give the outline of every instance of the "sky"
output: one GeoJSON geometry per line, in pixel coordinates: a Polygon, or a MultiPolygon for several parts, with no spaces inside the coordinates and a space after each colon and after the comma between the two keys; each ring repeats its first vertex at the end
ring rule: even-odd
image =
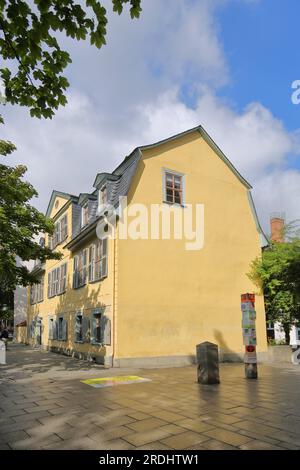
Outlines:
{"type": "Polygon", "coordinates": [[[111,171],[137,146],[148,144],[201,124],[240,172],[253,186],[253,196],[261,224],[268,234],[270,213],[283,211],[288,221],[300,218],[300,106],[292,103],[292,83],[300,77],[298,45],[300,5],[298,0],[288,0],[283,4],[282,0],[142,0],[142,14],[138,20],[131,20],[127,7],[121,16],[111,12],[110,0],[102,0],[108,11],[107,45],[99,51],[87,42],[75,42],[60,35],[60,45],[70,52],[73,61],[66,73],[71,85],[68,91],[68,105],[59,110],[52,120],[31,118],[28,109],[9,105],[1,106],[0,112],[6,121],[1,136],[16,143],[17,150],[9,159],[9,164],[27,164],[27,178],[38,191],[40,197],[31,201],[38,209],[45,211],[53,188],[74,194],[91,191],[96,173],[104,171],[111,171]]]}

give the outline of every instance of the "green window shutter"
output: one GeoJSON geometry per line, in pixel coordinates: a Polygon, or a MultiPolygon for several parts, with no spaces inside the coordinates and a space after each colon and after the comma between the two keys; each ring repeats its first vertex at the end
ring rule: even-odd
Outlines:
{"type": "Polygon", "coordinates": [[[92,313],[91,318],[91,343],[97,342],[96,341],[96,319],[92,313]]]}
{"type": "Polygon", "coordinates": [[[51,297],[51,272],[49,272],[48,275],[48,298],[51,297]]]}
{"type": "Polygon", "coordinates": [[[66,288],[66,284],[67,268],[67,263],[65,263],[61,266],[60,271],[60,291],[58,292],[62,293],[65,292],[66,288]]]}
{"type": "Polygon", "coordinates": [[[61,267],[57,267],[55,271],[55,281],[56,279],[55,286],[55,295],[61,293],[61,267]]]}
{"type": "Polygon", "coordinates": [[[61,339],[64,341],[68,340],[67,339],[67,321],[64,319],[63,318],[62,325],[62,332],[61,339]]]}
{"type": "Polygon", "coordinates": [[[53,340],[57,340],[58,336],[57,328],[58,329],[57,321],[55,318],[53,321],[53,340]]]}
{"type": "Polygon", "coordinates": [[[74,288],[78,287],[78,256],[77,254],[74,258],[73,265],[73,288],[74,288]]]}
{"type": "Polygon", "coordinates": [[[87,263],[88,249],[84,249],[82,253],[82,284],[85,284],[87,280],[87,263]]]}
{"type": "Polygon", "coordinates": [[[53,319],[50,318],[49,321],[49,336],[48,334],[49,339],[51,339],[52,341],[53,337],[53,319]]]}
{"type": "MultiPolygon", "coordinates": [[[[83,342],[89,342],[91,335],[92,337],[90,330],[90,318],[87,316],[83,316],[82,319],[82,336],[83,342]]],[[[91,339],[92,341],[92,338],[91,339]]]]}
{"type": "Polygon", "coordinates": [[[62,218],[61,223],[61,237],[62,241],[66,239],[68,235],[68,221],[67,214],[62,218]]]}
{"type": "Polygon", "coordinates": [[[107,316],[103,315],[101,317],[101,343],[105,345],[110,345],[111,343],[111,322],[110,320],[107,316]]]}
{"type": "Polygon", "coordinates": [[[75,312],[75,316],[74,329],[74,340],[76,343],[79,339],[80,328],[80,324],[78,320],[78,316],[80,312],[75,312]]]}
{"type": "Polygon", "coordinates": [[[88,272],[88,276],[89,282],[94,281],[95,279],[95,244],[92,244],[89,248],[89,259],[88,272]]]}
{"type": "Polygon", "coordinates": [[[107,238],[101,240],[101,276],[102,278],[107,276],[107,238]]]}

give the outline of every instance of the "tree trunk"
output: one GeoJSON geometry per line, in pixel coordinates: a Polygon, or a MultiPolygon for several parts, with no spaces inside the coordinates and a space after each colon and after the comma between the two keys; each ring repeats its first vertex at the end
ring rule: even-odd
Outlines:
{"type": "Polygon", "coordinates": [[[285,333],[285,337],[286,343],[288,346],[290,343],[290,324],[283,324],[283,328],[285,333]]]}

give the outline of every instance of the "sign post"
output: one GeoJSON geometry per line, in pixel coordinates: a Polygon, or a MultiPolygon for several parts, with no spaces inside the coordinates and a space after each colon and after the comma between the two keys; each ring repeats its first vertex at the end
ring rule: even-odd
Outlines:
{"type": "Polygon", "coordinates": [[[244,362],[245,364],[245,375],[247,379],[257,379],[257,363],[256,346],[257,342],[256,337],[256,331],[255,322],[256,318],[255,303],[255,294],[246,293],[241,295],[242,324],[243,338],[243,343],[245,346],[244,362]]]}

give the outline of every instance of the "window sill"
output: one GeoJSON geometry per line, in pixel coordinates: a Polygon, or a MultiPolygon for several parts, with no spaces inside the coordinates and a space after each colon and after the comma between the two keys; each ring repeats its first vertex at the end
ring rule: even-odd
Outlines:
{"type": "Polygon", "coordinates": [[[66,293],[66,290],[64,290],[64,291],[56,294],[56,296],[58,296],[62,295],[66,293]]]}
{"type": "Polygon", "coordinates": [[[107,275],[106,275],[104,276],[103,276],[100,278],[93,280],[89,281],[89,284],[93,284],[101,281],[106,278],[107,278],[107,275]]]}
{"type": "Polygon", "coordinates": [[[164,199],[163,204],[166,204],[170,206],[174,206],[184,208],[188,207],[184,204],[174,203],[167,201],[166,202],[164,199]]]}
{"type": "Polygon", "coordinates": [[[84,284],[77,286],[73,286],[73,289],[79,289],[87,285],[86,284],[85,282],[84,284]]]}

